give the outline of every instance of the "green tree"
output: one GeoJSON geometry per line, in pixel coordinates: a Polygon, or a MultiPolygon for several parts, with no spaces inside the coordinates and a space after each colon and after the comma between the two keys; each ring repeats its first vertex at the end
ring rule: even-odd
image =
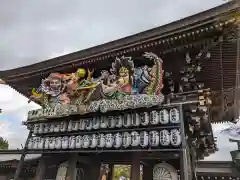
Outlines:
{"type": "Polygon", "coordinates": [[[7,150],[9,146],[8,141],[4,139],[1,137],[0,138],[0,150],[7,150]]]}

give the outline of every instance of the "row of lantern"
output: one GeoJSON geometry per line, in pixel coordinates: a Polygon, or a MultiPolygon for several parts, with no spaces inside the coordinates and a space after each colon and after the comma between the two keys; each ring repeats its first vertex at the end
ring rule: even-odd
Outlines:
{"type": "Polygon", "coordinates": [[[105,116],[97,117],[82,119],[78,121],[71,121],[67,122],[65,121],[61,122],[49,123],[40,123],[34,124],[33,133],[36,134],[40,134],[47,133],[72,131],[85,130],[112,128],[118,128],[127,127],[125,128],[131,127],[146,126],[150,124],[152,125],[165,124],[172,123],[170,124],[175,124],[180,122],[180,118],[178,109],[174,108],[169,111],[165,109],[158,111],[155,110],[150,112],[151,113],[146,112],[138,113],[137,112],[133,113],[127,113],[123,115],[115,116],[105,116]]]}
{"type": "Polygon", "coordinates": [[[131,132],[116,133],[114,134],[110,133],[102,134],[104,133],[87,135],[80,136],[80,135],[76,136],[52,137],[34,137],[29,140],[28,145],[28,149],[58,149],[93,148],[98,148],[96,147],[102,148],[106,147],[107,148],[118,148],[122,147],[126,148],[131,147],[136,147],[140,146],[144,148],[145,147],[171,146],[178,147],[181,143],[181,137],[179,129],[174,129],[170,130],[161,130],[160,132],[156,131],[149,131],[151,132],[143,131],[139,132],[135,131],[131,132]]]}

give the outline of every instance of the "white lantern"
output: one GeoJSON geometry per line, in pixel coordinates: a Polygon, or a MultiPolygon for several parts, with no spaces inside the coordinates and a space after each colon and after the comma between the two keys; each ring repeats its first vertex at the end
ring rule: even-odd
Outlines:
{"type": "Polygon", "coordinates": [[[69,137],[68,136],[64,136],[63,138],[62,136],[62,149],[68,149],[69,141],[69,137]]]}
{"type": "Polygon", "coordinates": [[[97,147],[98,141],[98,135],[94,134],[93,133],[90,137],[90,148],[94,148],[97,147]]]}
{"type": "Polygon", "coordinates": [[[159,124],[159,112],[158,112],[154,110],[155,111],[150,112],[150,122],[152,125],[156,125],[159,124]]]}
{"type": "Polygon", "coordinates": [[[132,114],[129,113],[124,115],[123,126],[126,127],[130,127],[131,125],[132,118],[132,114]]]}
{"type": "Polygon", "coordinates": [[[79,122],[75,121],[72,121],[72,131],[77,131],[79,127],[79,122]]]}
{"type": "Polygon", "coordinates": [[[85,130],[86,125],[85,124],[85,119],[80,119],[79,124],[79,130],[85,130]]]}
{"type": "Polygon", "coordinates": [[[42,123],[39,124],[39,129],[38,133],[40,134],[44,133],[44,124],[42,123]]]}
{"type": "Polygon", "coordinates": [[[47,137],[45,138],[44,149],[49,149],[49,137],[47,137]]]}
{"type": "Polygon", "coordinates": [[[169,115],[168,110],[164,109],[162,109],[159,113],[159,118],[160,124],[168,124],[169,122],[169,115]]]}
{"type": "Polygon", "coordinates": [[[171,141],[171,139],[169,131],[165,130],[161,130],[160,133],[160,144],[163,146],[169,146],[171,141]]]}
{"type": "Polygon", "coordinates": [[[107,117],[101,116],[100,119],[100,128],[107,128],[108,126],[108,121],[107,117]]]}
{"type": "Polygon", "coordinates": [[[123,125],[123,116],[119,115],[120,116],[115,116],[116,120],[116,126],[117,128],[121,128],[123,125]]]}
{"type": "Polygon", "coordinates": [[[45,123],[44,126],[44,133],[49,133],[50,128],[50,124],[49,123],[45,123]]]}
{"type": "Polygon", "coordinates": [[[28,142],[28,144],[27,148],[29,149],[33,149],[33,140],[35,139],[31,138],[30,138],[28,142]]]}
{"type": "Polygon", "coordinates": [[[131,121],[132,126],[138,127],[140,125],[141,117],[139,113],[134,113],[133,117],[132,118],[132,123],[131,121]]]}
{"type": "Polygon", "coordinates": [[[54,132],[54,123],[50,123],[50,125],[49,132],[52,133],[54,132]]]}
{"type": "Polygon", "coordinates": [[[147,147],[149,142],[148,132],[146,131],[141,131],[140,134],[140,146],[143,147],[147,147]]]}
{"type": "Polygon", "coordinates": [[[86,130],[90,130],[94,127],[93,126],[92,122],[93,124],[92,119],[88,118],[90,119],[85,119],[85,128],[86,130]]]}
{"type": "Polygon", "coordinates": [[[33,149],[38,149],[39,137],[34,137],[33,144],[33,149]]]}
{"type": "Polygon", "coordinates": [[[69,148],[71,149],[75,149],[76,140],[75,136],[71,136],[69,139],[69,148]]]}
{"type": "Polygon", "coordinates": [[[105,147],[110,148],[112,147],[114,142],[113,135],[110,133],[109,133],[105,135],[105,147]]]}
{"type": "Polygon", "coordinates": [[[116,148],[120,148],[122,144],[122,135],[120,133],[116,133],[115,135],[114,133],[114,142],[113,146],[116,148]]]}
{"type": "Polygon", "coordinates": [[[140,114],[141,120],[141,125],[143,126],[147,126],[148,125],[150,120],[149,113],[148,112],[144,112],[140,114]]]}
{"type": "Polygon", "coordinates": [[[131,133],[131,137],[132,143],[131,141],[131,146],[136,147],[134,146],[139,146],[140,144],[140,136],[138,132],[134,131],[131,133]]]}
{"type": "Polygon", "coordinates": [[[84,135],[83,138],[83,146],[81,147],[85,148],[88,148],[90,144],[90,139],[88,135],[84,135]]]}
{"type": "Polygon", "coordinates": [[[81,137],[80,135],[76,137],[76,148],[78,149],[82,147],[83,143],[82,135],[81,137]]]}
{"type": "Polygon", "coordinates": [[[159,133],[156,131],[150,131],[149,136],[149,144],[150,146],[155,147],[159,145],[159,133]]]}
{"type": "Polygon", "coordinates": [[[40,150],[44,149],[44,143],[45,139],[43,138],[39,138],[38,147],[38,149],[42,149],[40,150]]]}
{"type": "Polygon", "coordinates": [[[175,146],[179,146],[181,143],[181,138],[180,131],[178,129],[174,129],[172,130],[171,131],[171,145],[175,146]]]}
{"type": "Polygon", "coordinates": [[[109,116],[107,117],[108,121],[108,127],[111,128],[115,128],[116,124],[116,118],[115,120],[114,116],[109,116]]]}
{"type": "Polygon", "coordinates": [[[64,121],[60,123],[60,131],[63,132],[67,131],[67,129],[68,125],[66,121],[64,121]]]}
{"type": "Polygon", "coordinates": [[[170,122],[173,123],[180,123],[180,114],[178,109],[174,108],[173,107],[170,111],[170,122]]]}
{"type": "Polygon", "coordinates": [[[72,130],[73,122],[70,120],[68,124],[68,126],[67,131],[71,132],[72,130]]]}
{"type": "Polygon", "coordinates": [[[124,132],[123,135],[123,140],[122,145],[124,148],[128,148],[131,144],[131,136],[128,132],[124,132]]]}
{"type": "Polygon", "coordinates": [[[39,132],[40,124],[34,124],[33,134],[38,134],[39,132]]]}
{"type": "Polygon", "coordinates": [[[50,137],[49,140],[49,149],[54,149],[55,147],[55,137],[50,137]]]}
{"type": "Polygon", "coordinates": [[[100,125],[100,121],[99,117],[93,117],[93,129],[99,129],[100,125]]]}
{"type": "Polygon", "coordinates": [[[60,132],[61,124],[59,123],[54,123],[54,131],[55,133],[60,132]]]}
{"type": "Polygon", "coordinates": [[[98,147],[103,148],[105,145],[105,135],[103,134],[99,134],[98,143],[98,147]]]}
{"type": "Polygon", "coordinates": [[[56,137],[55,142],[55,149],[61,149],[62,147],[62,138],[60,137],[56,137]]]}

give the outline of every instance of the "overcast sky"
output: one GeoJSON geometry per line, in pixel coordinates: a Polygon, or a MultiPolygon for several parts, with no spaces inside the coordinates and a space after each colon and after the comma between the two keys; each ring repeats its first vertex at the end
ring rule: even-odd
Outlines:
{"type": "MultiPolygon", "coordinates": [[[[69,1],[63,0],[32,0],[28,1],[24,0],[0,0],[0,70],[9,69],[30,64],[53,57],[76,51],[100,44],[117,39],[165,24],[208,9],[224,3],[224,0],[131,0],[123,0],[119,1],[109,0],[103,0],[99,1],[95,0],[73,0],[69,1]]],[[[22,96],[7,86],[0,85],[0,108],[4,109],[0,117],[0,135],[8,139],[10,144],[10,148],[20,148],[20,144],[25,142],[27,132],[25,127],[21,125],[21,121],[26,120],[27,112],[31,109],[35,109],[39,107],[33,103],[28,104],[27,99],[22,96]]],[[[221,150],[210,157],[206,160],[231,160],[229,151],[237,148],[235,144],[228,143],[228,138],[224,135],[219,135],[220,130],[229,125],[214,125],[215,135],[220,137],[218,143],[221,150]]]]}

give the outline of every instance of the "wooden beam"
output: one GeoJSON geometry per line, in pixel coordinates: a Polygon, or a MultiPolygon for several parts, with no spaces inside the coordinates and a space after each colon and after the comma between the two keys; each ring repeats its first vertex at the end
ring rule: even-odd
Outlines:
{"type": "Polygon", "coordinates": [[[44,156],[43,156],[39,161],[36,173],[34,180],[43,180],[45,179],[45,175],[47,167],[47,162],[44,156]]]}
{"type": "Polygon", "coordinates": [[[78,158],[78,154],[76,153],[75,153],[71,155],[68,162],[68,166],[67,171],[66,180],[75,180],[76,178],[76,166],[78,158]]]}
{"type": "Polygon", "coordinates": [[[139,180],[140,178],[140,157],[139,153],[135,153],[133,156],[131,167],[131,180],[139,180]]]}

